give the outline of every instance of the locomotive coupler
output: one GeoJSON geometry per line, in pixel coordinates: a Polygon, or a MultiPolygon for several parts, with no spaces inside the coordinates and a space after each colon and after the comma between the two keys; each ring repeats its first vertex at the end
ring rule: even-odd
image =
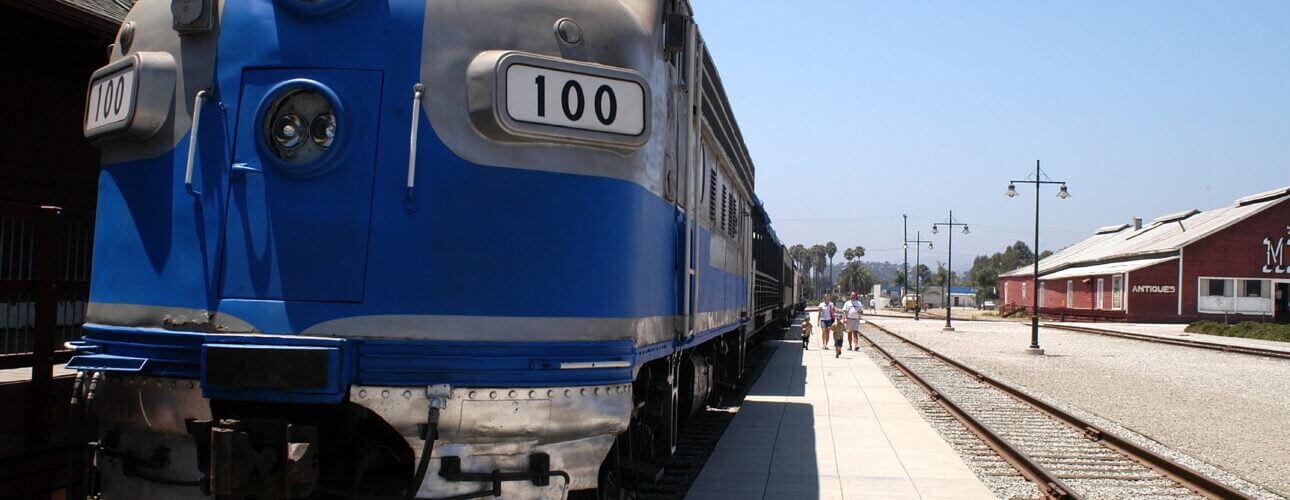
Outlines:
{"type": "Polygon", "coordinates": [[[260,495],[284,498],[301,498],[312,494],[318,479],[318,429],[313,426],[297,425],[276,419],[221,419],[217,420],[188,420],[187,432],[195,438],[198,454],[198,468],[205,475],[199,483],[205,495],[260,495]]]}
{"type": "Polygon", "coordinates": [[[500,497],[502,493],[501,482],[514,481],[530,481],[536,486],[542,487],[549,486],[551,477],[563,477],[567,485],[571,477],[564,471],[550,469],[550,456],[545,453],[534,453],[529,456],[529,470],[521,472],[502,472],[496,469],[486,473],[478,473],[462,472],[460,457],[452,456],[442,457],[439,475],[448,481],[457,482],[481,482],[490,484],[490,489],[480,492],[479,496],[487,496],[500,497]]]}

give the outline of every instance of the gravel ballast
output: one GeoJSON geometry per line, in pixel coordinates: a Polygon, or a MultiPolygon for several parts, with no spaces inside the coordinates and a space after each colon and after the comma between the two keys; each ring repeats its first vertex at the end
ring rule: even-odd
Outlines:
{"type": "Polygon", "coordinates": [[[1000,322],[956,322],[956,332],[941,332],[944,321],[874,318],[877,323],[993,376],[1063,406],[1076,408],[1139,434],[1141,439],[1159,442],[1155,446],[1176,451],[1179,459],[1201,468],[1206,462],[1273,491],[1255,496],[1290,493],[1290,449],[1285,428],[1290,422],[1290,361],[1045,329],[1041,330],[1041,344],[1048,354],[1036,357],[1025,352],[1031,334],[1028,325],[1000,322]]]}

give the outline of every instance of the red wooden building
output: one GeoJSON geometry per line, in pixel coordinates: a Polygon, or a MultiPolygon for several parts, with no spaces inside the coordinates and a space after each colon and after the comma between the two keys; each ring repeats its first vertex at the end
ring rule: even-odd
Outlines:
{"type": "MultiPolygon", "coordinates": [[[[1206,211],[1189,210],[1159,217],[1144,225],[1139,218],[1133,223],[1100,228],[1095,234],[1040,261],[1039,302],[1041,314],[1076,319],[1114,320],[1136,322],[1188,322],[1205,319],[1224,321],[1269,321],[1290,322],[1290,236],[1290,186],[1238,199],[1231,205],[1206,211]]],[[[1033,268],[1029,266],[1000,275],[999,289],[1004,309],[1031,308],[1034,290],[1033,268]]]]}

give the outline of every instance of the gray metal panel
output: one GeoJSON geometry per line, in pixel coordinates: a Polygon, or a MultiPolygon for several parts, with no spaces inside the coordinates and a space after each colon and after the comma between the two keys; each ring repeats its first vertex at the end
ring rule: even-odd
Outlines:
{"type": "MultiPolygon", "coordinates": [[[[169,0],[139,0],[125,20],[135,22],[136,30],[130,51],[123,53],[119,44],[113,50],[110,58],[113,63],[133,53],[148,51],[168,53],[175,60],[177,79],[173,92],[172,111],[156,133],[149,140],[107,143],[102,146],[102,164],[111,164],[160,156],[172,150],[190,129],[194,97],[199,90],[212,87],[219,23],[212,32],[180,36],[172,27],[173,23],[169,0]]],[[[224,3],[220,0],[212,0],[218,2],[217,8],[221,14],[224,3]]]]}
{"type": "Polygon", "coordinates": [[[505,110],[507,99],[505,82],[497,75],[503,75],[512,64],[530,65],[634,82],[641,87],[647,97],[651,96],[648,83],[636,72],[595,64],[575,63],[567,60],[513,51],[486,51],[477,56],[467,68],[469,106],[472,120],[479,131],[497,141],[576,142],[597,146],[629,150],[641,145],[649,138],[651,99],[644,99],[645,124],[641,134],[630,136],[522,122],[513,118],[505,110]]]}
{"type": "Polygon", "coordinates": [[[617,178],[633,182],[662,197],[666,145],[668,65],[661,57],[662,4],[656,0],[580,1],[558,0],[517,0],[482,2],[469,0],[427,1],[422,52],[421,81],[427,88],[423,109],[436,133],[455,154],[477,164],[617,178]],[[468,79],[470,65],[482,53],[495,50],[514,51],[567,60],[597,64],[636,72],[646,82],[650,106],[646,144],[634,149],[556,140],[498,140],[490,131],[478,129],[471,117],[472,94],[494,91],[486,82],[468,79]],[[582,41],[574,46],[562,42],[553,29],[555,21],[568,17],[582,27],[582,41]]]}

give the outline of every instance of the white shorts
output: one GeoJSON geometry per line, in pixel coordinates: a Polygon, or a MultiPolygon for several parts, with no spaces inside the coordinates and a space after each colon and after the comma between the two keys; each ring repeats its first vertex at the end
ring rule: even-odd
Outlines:
{"type": "Polygon", "coordinates": [[[847,319],[847,331],[857,331],[860,329],[860,325],[863,324],[863,320],[858,318],[847,319]]]}

